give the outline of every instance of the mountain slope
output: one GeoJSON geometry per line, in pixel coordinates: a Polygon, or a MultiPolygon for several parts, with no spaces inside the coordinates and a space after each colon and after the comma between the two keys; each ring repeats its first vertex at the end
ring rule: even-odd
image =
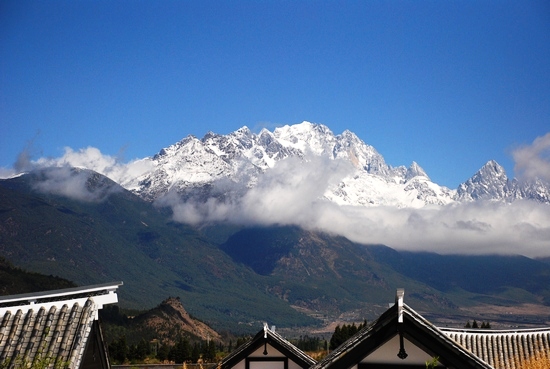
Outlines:
{"type": "Polygon", "coordinates": [[[221,247],[236,261],[249,266],[259,274],[270,276],[269,290],[298,308],[311,313],[322,311],[334,317],[344,312],[355,314],[358,319],[369,315],[387,299],[398,286],[405,288],[411,304],[422,310],[441,313],[446,312],[449,316],[460,314],[458,308],[488,304],[512,306],[526,303],[550,306],[550,266],[544,262],[520,256],[483,255],[479,256],[453,255],[441,255],[433,253],[397,251],[382,245],[362,245],[351,242],[345,238],[324,233],[307,231],[296,227],[259,227],[237,231],[221,247]]]}
{"type": "MultiPolygon", "coordinates": [[[[258,288],[256,277],[252,271],[236,264],[217,247],[207,242],[191,227],[170,222],[168,217],[149,203],[121,188],[110,190],[110,195],[99,201],[91,202],[44,194],[35,190],[35,179],[45,173],[36,173],[0,182],[0,254],[19,267],[47,274],[55,274],[81,285],[100,283],[116,280],[125,281],[119,295],[123,306],[145,309],[170,296],[179,296],[192,314],[208,321],[218,329],[246,330],[250,321],[262,321],[266,312],[280,325],[313,324],[314,320],[296,312],[284,302],[258,288]],[[240,301],[248,301],[245,306],[240,301]]],[[[98,174],[76,169],[75,175],[83,175],[88,185],[94,187],[98,174]]],[[[120,187],[103,177],[105,185],[120,187]]]]}
{"type": "Polygon", "coordinates": [[[529,302],[540,303],[550,306],[550,272],[549,265],[541,261],[517,255],[440,255],[435,253],[421,252],[399,252],[386,248],[370,246],[369,249],[378,261],[389,266],[394,270],[408,277],[428,285],[444,293],[453,293],[461,290],[470,293],[472,301],[515,304],[529,302]]]}
{"type": "MultiPolygon", "coordinates": [[[[270,276],[268,290],[294,306],[310,311],[322,311],[337,315],[349,310],[365,310],[386,302],[388,294],[392,294],[396,286],[403,286],[416,293],[416,301],[423,306],[428,306],[421,296],[435,294],[436,290],[402,274],[397,273],[378,261],[370,251],[370,247],[352,242],[343,237],[330,235],[325,233],[308,231],[295,227],[267,227],[259,228],[243,229],[230,237],[221,247],[225,251],[236,261],[249,266],[259,274],[270,276]]],[[[436,307],[430,302],[430,308],[436,307]]]]}
{"type": "Polygon", "coordinates": [[[15,267],[9,262],[0,256],[0,279],[2,282],[0,286],[0,296],[5,295],[10,295],[37,292],[41,292],[47,290],[52,290],[76,287],[74,283],[62,278],[50,275],[46,275],[38,273],[26,271],[15,267]]]}
{"type": "MultiPolygon", "coordinates": [[[[459,307],[487,304],[516,305],[526,303],[543,306],[549,302],[550,265],[524,257],[476,256],[443,256],[435,254],[399,252],[388,247],[361,245],[342,237],[291,226],[263,227],[221,227],[216,224],[198,229],[171,221],[170,215],[97,173],[71,168],[62,178],[81,187],[77,196],[74,185],[69,192],[45,190],[39,184],[48,183],[57,172],[44,171],[0,181],[0,253],[19,267],[69,279],[81,285],[118,280],[125,281],[119,295],[123,306],[145,309],[170,296],[179,296],[189,312],[218,330],[229,330],[236,333],[256,331],[258,323],[266,320],[280,327],[307,326],[344,317],[357,320],[370,319],[380,312],[399,286],[407,289],[410,303],[421,311],[444,313],[448,316],[460,314],[459,307]]],[[[416,167],[415,175],[422,172],[416,167]]]]}

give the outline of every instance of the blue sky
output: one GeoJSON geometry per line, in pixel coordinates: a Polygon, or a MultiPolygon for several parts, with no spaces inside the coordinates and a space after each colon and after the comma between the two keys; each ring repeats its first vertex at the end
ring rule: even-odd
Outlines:
{"type": "Polygon", "coordinates": [[[0,2],[0,167],[12,167],[19,153],[28,148],[33,158],[62,156],[64,147],[78,149],[93,146],[108,155],[118,155],[126,161],[151,155],[190,134],[201,137],[208,131],[226,134],[245,125],[255,130],[308,121],[325,124],[337,135],[347,128],[377,149],[393,167],[417,161],[436,183],[455,188],[491,159],[498,161],[513,176],[512,150],[550,132],[550,5],[545,1],[139,1],[5,1],[0,2]]]}

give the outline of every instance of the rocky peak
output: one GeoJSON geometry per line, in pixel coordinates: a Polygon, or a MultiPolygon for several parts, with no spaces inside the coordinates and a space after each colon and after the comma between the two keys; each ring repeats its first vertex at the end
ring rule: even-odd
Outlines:
{"type": "Polygon", "coordinates": [[[204,323],[194,319],[190,316],[183,306],[179,298],[169,297],[156,307],[136,317],[135,321],[140,323],[153,330],[157,333],[159,339],[163,341],[173,336],[173,331],[185,332],[190,335],[204,340],[211,339],[219,339],[220,335],[215,331],[204,323]]]}
{"type": "Polygon", "coordinates": [[[478,200],[501,199],[507,198],[510,191],[510,186],[504,168],[495,161],[492,160],[488,162],[468,180],[460,185],[457,190],[457,198],[460,200],[478,200]]]}
{"type": "Polygon", "coordinates": [[[425,171],[415,162],[413,161],[411,165],[407,170],[405,176],[406,180],[409,180],[415,177],[424,177],[428,179],[429,181],[429,178],[425,171]]]}

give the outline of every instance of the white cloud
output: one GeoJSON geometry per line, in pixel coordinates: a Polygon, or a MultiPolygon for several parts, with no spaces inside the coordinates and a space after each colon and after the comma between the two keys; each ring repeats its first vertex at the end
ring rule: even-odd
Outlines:
{"type": "Polygon", "coordinates": [[[54,167],[72,167],[89,169],[97,172],[124,186],[130,181],[149,171],[153,166],[152,162],[148,158],[144,159],[134,160],[127,163],[123,163],[116,157],[108,155],[102,154],[99,149],[92,147],[83,148],[76,151],[69,147],[65,147],[63,156],[56,158],[52,158],[42,157],[35,161],[31,160],[28,154],[28,149],[23,150],[19,155],[13,169],[4,168],[0,168],[0,178],[7,178],[22,172],[28,172],[33,170],[54,167]]]}
{"type": "Polygon", "coordinates": [[[496,202],[486,202],[466,203],[416,209],[401,209],[384,207],[331,209],[320,227],[343,235],[357,242],[370,243],[382,243],[399,249],[435,251],[439,253],[478,254],[498,253],[519,254],[530,256],[548,256],[550,252],[550,212],[548,206],[531,201],[517,201],[511,204],[496,202]]]}
{"type": "Polygon", "coordinates": [[[87,202],[99,202],[105,200],[110,194],[120,191],[122,188],[113,183],[96,183],[91,176],[92,172],[85,170],[76,170],[68,166],[54,167],[44,169],[35,173],[36,176],[32,183],[34,189],[40,192],[68,197],[69,198],[87,202]]]}
{"type": "Polygon", "coordinates": [[[59,158],[41,158],[34,162],[35,165],[42,168],[47,167],[59,167],[68,166],[86,168],[104,174],[113,170],[111,169],[116,166],[116,158],[102,154],[98,148],[90,147],[76,151],[69,147],[65,147],[63,156],[59,158]]]}
{"type": "MultiPolygon", "coordinates": [[[[417,209],[380,206],[376,207],[340,206],[322,198],[325,191],[353,172],[352,166],[344,161],[313,157],[307,161],[291,158],[279,162],[260,177],[254,188],[247,189],[226,180],[214,183],[213,196],[205,201],[183,200],[175,193],[170,193],[157,201],[158,205],[172,207],[175,221],[194,224],[223,221],[246,225],[294,224],[309,229],[318,229],[342,235],[359,243],[381,243],[398,249],[434,251],[441,253],[459,253],[478,254],[497,253],[520,254],[531,256],[550,256],[550,209],[548,205],[530,201],[516,201],[511,204],[496,202],[477,202],[426,207],[417,209]]],[[[52,166],[63,169],[49,173],[36,188],[42,191],[70,196],[86,201],[96,201],[104,195],[91,192],[86,186],[86,178],[72,174],[68,167],[84,167],[104,174],[116,182],[123,184],[150,170],[153,164],[149,159],[138,160],[128,163],[120,163],[117,158],[102,154],[98,149],[90,147],[76,151],[67,148],[62,158],[31,161],[25,156],[20,162],[27,168],[41,168],[52,166]]],[[[550,178],[547,153],[550,146],[550,133],[534,141],[532,145],[517,149],[514,153],[517,166],[526,177],[550,178]]]]}
{"type": "MultiPolygon", "coordinates": [[[[308,161],[303,161],[298,158],[289,158],[281,161],[261,176],[256,186],[244,192],[237,190],[226,196],[222,200],[213,197],[204,202],[197,202],[190,200],[184,202],[176,195],[171,193],[158,200],[157,204],[163,206],[171,206],[174,212],[174,220],[194,224],[206,222],[227,221],[242,224],[299,224],[303,225],[311,223],[311,210],[326,202],[320,199],[328,186],[336,184],[353,170],[351,164],[338,160],[330,160],[326,158],[313,157],[308,161]]],[[[223,180],[219,185],[227,189],[227,183],[223,180]]],[[[214,188],[214,193],[221,192],[214,188]]]]}
{"type": "Polygon", "coordinates": [[[0,167],[0,179],[3,179],[10,178],[18,174],[14,169],[10,168],[0,167]]]}
{"type": "Polygon", "coordinates": [[[150,170],[153,165],[149,159],[136,160],[128,163],[122,163],[115,157],[102,154],[99,149],[92,147],[76,150],[66,147],[63,156],[56,158],[40,158],[36,161],[30,160],[29,147],[22,151],[18,157],[13,169],[0,168],[0,178],[7,178],[24,171],[26,172],[39,169],[43,170],[42,175],[34,185],[38,191],[65,196],[83,201],[102,201],[109,192],[105,189],[97,190],[86,185],[89,178],[88,173],[71,170],[71,168],[86,168],[99,173],[122,185],[127,185],[129,181],[150,170]]]}
{"type": "Polygon", "coordinates": [[[541,179],[550,182],[550,133],[547,133],[546,135],[536,138],[531,145],[523,146],[515,149],[512,153],[515,163],[514,169],[517,177],[528,180],[535,179],[541,179]]]}
{"type": "Polygon", "coordinates": [[[477,202],[437,206],[428,206],[418,209],[383,206],[372,207],[350,206],[340,206],[321,198],[328,187],[338,182],[354,169],[343,162],[320,159],[303,162],[292,159],[281,161],[261,177],[258,184],[240,197],[234,196],[221,199],[212,197],[205,202],[188,201],[184,202],[175,194],[166,197],[158,203],[172,206],[175,221],[197,224],[205,222],[225,221],[247,225],[295,224],[308,229],[318,229],[341,235],[360,243],[381,243],[397,249],[420,251],[432,251],[440,253],[477,254],[503,253],[508,254],[522,254],[528,256],[550,256],[550,209],[548,205],[526,200],[507,204],[499,202],[477,202]]]}

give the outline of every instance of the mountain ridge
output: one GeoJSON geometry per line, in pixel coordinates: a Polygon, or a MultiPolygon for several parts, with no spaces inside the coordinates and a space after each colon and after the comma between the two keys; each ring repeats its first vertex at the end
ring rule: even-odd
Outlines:
{"type": "MultiPolygon", "coordinates": [[[[273,176],[277,166],[288,160],[311,166],[320,158],[341,162],[330,166],[329,171],[338,168],[332,182],[325,184],[319,198],[337,205],[370,207],[377,206],[394,206],[400,208],[420,208],[432,205],[443,205],[481,201],[513,202],[517,200],[527,199],[550,205],[550,184],[538,178],[521,180],[508,178],[504,169],[495,160],[489,160],[476,173],[453,189],[434,183],[426,172],[415,160],[408,166],[390,166],[376,149],[362,140],[353,132],[347,130],[335,135],[326,125],[305,122],[277,127],[273,131],[263,128],[257,135],[245,126],[225,135],[209,131],[200,139],[190,134],[174,144],[161,149],[155,155],[136,160],[133,164],[140,170],[118,171],[103,173],[126,189],[148,201],[158,201],[175,193],[184,200],[194,199],[199,202],[222,196],[222,192],[230,186],[233,198],[239,198],[258,185],[265,176],[273,176]]],[[[48,160],[35,163],[37,167],[44,165],[66,167],[67,161],[48,160]]]]}
{"type": "Polygon", "coordinates": [[[313,156],[343,161],[348,165],[347,171],[337,183],[325,189],[324,198],[339,205],[368,206],[387,205],[401,207],[422,207],[428,205],[443,205],[458,202],[485,200],[495,200],[509,202],[519,199],[532,199],[539,202],[550,203],[550,185],[538,180],[523,182],[508,179],[503,168],[493,160],[489,160],[480,170],[454,190],[434,183],[418,163],[413,161],[409,167],[402,166],[392,167],[385,162],[383,156],[348,129],[337,136],[325,125],[305,122],[276,128],[272,132],[264,128],[257,135],[245,126],[226,135],[209,132],[201,139],[191,135],[172,145],[160,150],[156,155],[141,160],[149,161],[153,169],[121,184],[145,199],[153,201],[173,191],[185,196],[197,188],[207,189],[219,181],[228,180],[244,191],[253,187],[258,183],[259,177],[269,171],[282,160],[293,158],[306,162],[313,156]]]}

